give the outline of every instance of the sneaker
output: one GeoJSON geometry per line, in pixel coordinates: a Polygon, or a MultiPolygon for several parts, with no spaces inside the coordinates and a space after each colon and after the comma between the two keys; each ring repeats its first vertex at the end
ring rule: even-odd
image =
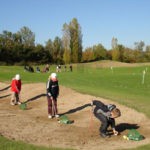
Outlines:
{"type": "Polygon", "coordinates": [[[60,118],[59,117],[58,113],[57,115],[55,115],[56,118],[60,118]]]}
{"type": "Polygon", "coordinates": [[[18,105],[21,105],[21,102],[17,102],[18,105]]]}
{"type": "Polygon", "coordinates": [[[104,138],[110,137],[111,136],[105,133],[100,133],[100,136],[104,138]]]}
{"type": "Polygon", "coordinates": [[[48,118],[51,119],[52,119],[52,115],[48,115],[48,118]]]}
{"type": "Polygon", "coordinates": [[[9,104],[14,106],[15,104],[12,102],[9,104]]]}

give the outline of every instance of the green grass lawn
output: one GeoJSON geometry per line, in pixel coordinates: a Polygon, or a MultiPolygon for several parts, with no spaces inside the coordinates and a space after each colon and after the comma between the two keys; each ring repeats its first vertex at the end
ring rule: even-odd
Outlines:
{"type": "Polygon", "coordinates": [[[5,137],[0,136],[0,150],[72,150],[70,149],[55,148],[48,148],[40,146],[36,146],[31,144],[29,144],[19,141],[16,142],[16,141],[6,139],[5,137]]]}
{"type": "MultiPolygon", "coordinates": [[[[135,109],[138,111],[143,113],[150,118],[150,99],[149,101],[150,95],[150,66],[130,67],[120,67],[116,68],[114,67],[113,69],[109,68],[90,67],[82,64],[83,65],[79,65],[73,66],[73,72],[67,71],[68,72],[61,71],[63,72],[58,73],[59,84],[74,89],[79,92],[89,94],[100,97],[107,98],[111,99],[111,100],[119,102],[119,103],[135,109]],[[144,77],[144,83],[142,83],[143,81],[143,70],[146,70],[146,73],[144,77]]],[[[28,83],[45,82],[46,84],[47,79],[50,74],[51,73],[34,73],[24,72],[24,71],[23,67],[17,66],[0,66],[0,81],[10,83],[12,78],[16,73],[20,73],[22,80],[23,84],[28,83]]],[[[51,72],[55,72],[55,70],[56,66],[51,66],[50,71],[51,72]]],[[[144,148],[148,147],[150,147],[150,145],[149,145],[144,148]]]]}

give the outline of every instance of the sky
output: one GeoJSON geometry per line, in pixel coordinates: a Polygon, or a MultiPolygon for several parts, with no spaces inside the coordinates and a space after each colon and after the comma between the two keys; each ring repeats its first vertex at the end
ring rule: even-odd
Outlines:
{"type": "Polygon", "coordinates": [[[150,0],[0,0],[0,34],[5,30],[10,31],[13,33],[17,32],[24,26],[28,27],[31,31],[35,33],[35,43],[45,45],[45,42],[49,40],[49,39],[54,40],[57,35],[60,39],[63,35],[62,30],[64,22],[65,23],[69,24],[73,18],[76,18],[81,27],[82,39],[82,44],[84,49],[101,43],[106,49],[111,49],[111,41],[113,37],[118,38],[118,44],[121,44],[127,47],[133,48],[135,42],[144,41],[145,45],[150,45],[150,0]]]}

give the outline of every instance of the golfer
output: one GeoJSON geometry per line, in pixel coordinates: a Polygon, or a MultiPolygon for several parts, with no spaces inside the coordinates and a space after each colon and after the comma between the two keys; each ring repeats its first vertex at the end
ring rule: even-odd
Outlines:
{"type": "Polygon", "coordinates": [[[12,105],[16,105],[19,104],[20,105],[21,104],[20,99],[20,95],[21,87],[22,83],[21,82],[20,75],[18,74],[17,73],[13,79],[12,78],[11,85],[11,100],[10,104],[12,105]]]}
{"type": "Polygon", "coordinates": [[[93,113],[94,113],[95,117],[99,119],[101,121],[101,125],[99,129],[99,130],[101,137],[105,138],[106,137],[110,137],[110,134],[107,129],[108,129],[109,126],[111,126],[112,130],[114,135],[118,135],[118,131],[116,131],[115,126],[115,118],[119,117],[121,114],[119,109],[117,108],[116,107],[116,106],[112,104],[106,105],[100,101],[95,100],[90,103],[92,104],[90,105],[95,106],[93,113]]]}
{"type": "Polygon", "coordinates": [[[48,118],[50,118],[50,119],[55,116],[57,118],[59,117],[58,113],[57,104],[57,98],[59,94],[59,86],[58,82],[57,75],[56,73],[51,73],[51,74],[48,79],[48,81],[46,87],[47,93],[48,109],[48,118]]]}

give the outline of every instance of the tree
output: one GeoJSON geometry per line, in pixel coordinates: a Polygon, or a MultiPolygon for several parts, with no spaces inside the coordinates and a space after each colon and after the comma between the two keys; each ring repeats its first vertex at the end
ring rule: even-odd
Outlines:
{"type": "Polygon", "coordinates": [[[116,49],[116,48],[118,44],[118,42],[117,38],[113,37],[111,42],[112,50],[115,49],[116,49]]]}
{"type": "Polygon", "coordinates": [[[107,54],[106,50],[102,44],[97,44],[99,45],[95,45],[93,46],[94,60],[102,60],[106,59],[107,54]]]}
{"type": "Polygon", "coordinates": [[[136,61],[135,54],[134,56],[134,51],[133,50],[129,48],[125,48],[123,52],[123,61],[127,63],[135,63],[136,61]]]}
{"type": "Polygon", "coordinates": [[[21,28],[20,31],[18,31],[17,35],[18,33],[21,37],[22,44],[26,47],[31,47],[35,46],[35,35],[29,28],[24,26],[24,27],[21,28]]]}
{"type": "Polygon", "coordinates": [[[65,64],[69,64],[71,61],[71,56],[70,41],[70,33],[69,26],[65,23],[63,26],[63,30],[62,28],[63,34],[62,41],[64,52],[63,56],[63,60],[65,64]]]}
{"type": "Polygon", "coordinates": [[[55,37],[53,44],[53,55],[52,56],[55,63],[62,63],[63,55],[62,41],[61,40],[59,37],[55,37]]]}
{"type": "Polygon", "coordinates": [[[112,60],[119,61],[120,55],[119,48],[117,46],[116,48],[112,50],[112,60]]]}
{"type": "Polygon", "coordinates": [[[142,41],[138,42],[136,42],[134,43],[135,47],[135,50],[143,51],[143,49],[145,45],[146,44],[142,41]]]}
{"type": "Polygon", "coordinates": [[[91,47],[87,47],[89,48],[86,48],[82,55],[82,62],[89,62],[94,60],[94,55],[93,48],[91,47]]]}
{"type": "Polygon", "coordinates": [[[145,56],[148,62],[150,61],[150,45],[147,45],[146,48],[145,56]]]}
{"type": "Polygon", "coordinates": [[[76,18],[73,18],[69,25],[70,36],[70,40],[71,56],[71,61],[75,63],[80,62],[82,57],[82,39],[81,28],[76,18]]]}
{"type": "Polygon", "coordinates": [[[44,47],[42,46],[44,45],[38,44],[37,44],[32,54],[32,60],[36,61],[34,62],[44,63],[48,63],[50,61],[50,57],[48,51],[46,51],[44,47]]]}
{"type": "Polygon", "coordinates": [[[119,61],[120,54],[119,51],[118,46],[118,42],[117,38],[113,37],[111,42],[112,50],[112,60],[119,61]]]}
{"type": "Polygon", "coordinates": [[[63,26],[63,37],[62,39],[64,51],[63,59],[65,63],[67,63],[71,62],[76,63],[81,62],[82,56],[82,39],[81,28],[76,18],[73,18],[71,22],[70,21],[69,25],[65,23],[63,26]]]}
{"type": "Polygon", "coordinates": [[[53,62],[53,57],[52,59],[53,51],[53,43],[51,39],[49,39],[46,43],[45,49],[48,53],[50,58],[49,57],[50,62],[53,62]]]}
{"type": "Polygon", "coordinates": [[[123,45],[119,44],[118,43],[119,56],[119,61],[123,62],[123,55],[125,47],[123,45]]]}
{"type": "Polygon", "coordinates": [[[12,34],[13,36],[12,32],[5,30],[4,30],[2,34],[0,36],[0,43],[1,51],[0,55],[1,61],[5,61],[7,63],[12,63],[14,59],[14,55],[13,42],[13,38],[12,34]]]}

